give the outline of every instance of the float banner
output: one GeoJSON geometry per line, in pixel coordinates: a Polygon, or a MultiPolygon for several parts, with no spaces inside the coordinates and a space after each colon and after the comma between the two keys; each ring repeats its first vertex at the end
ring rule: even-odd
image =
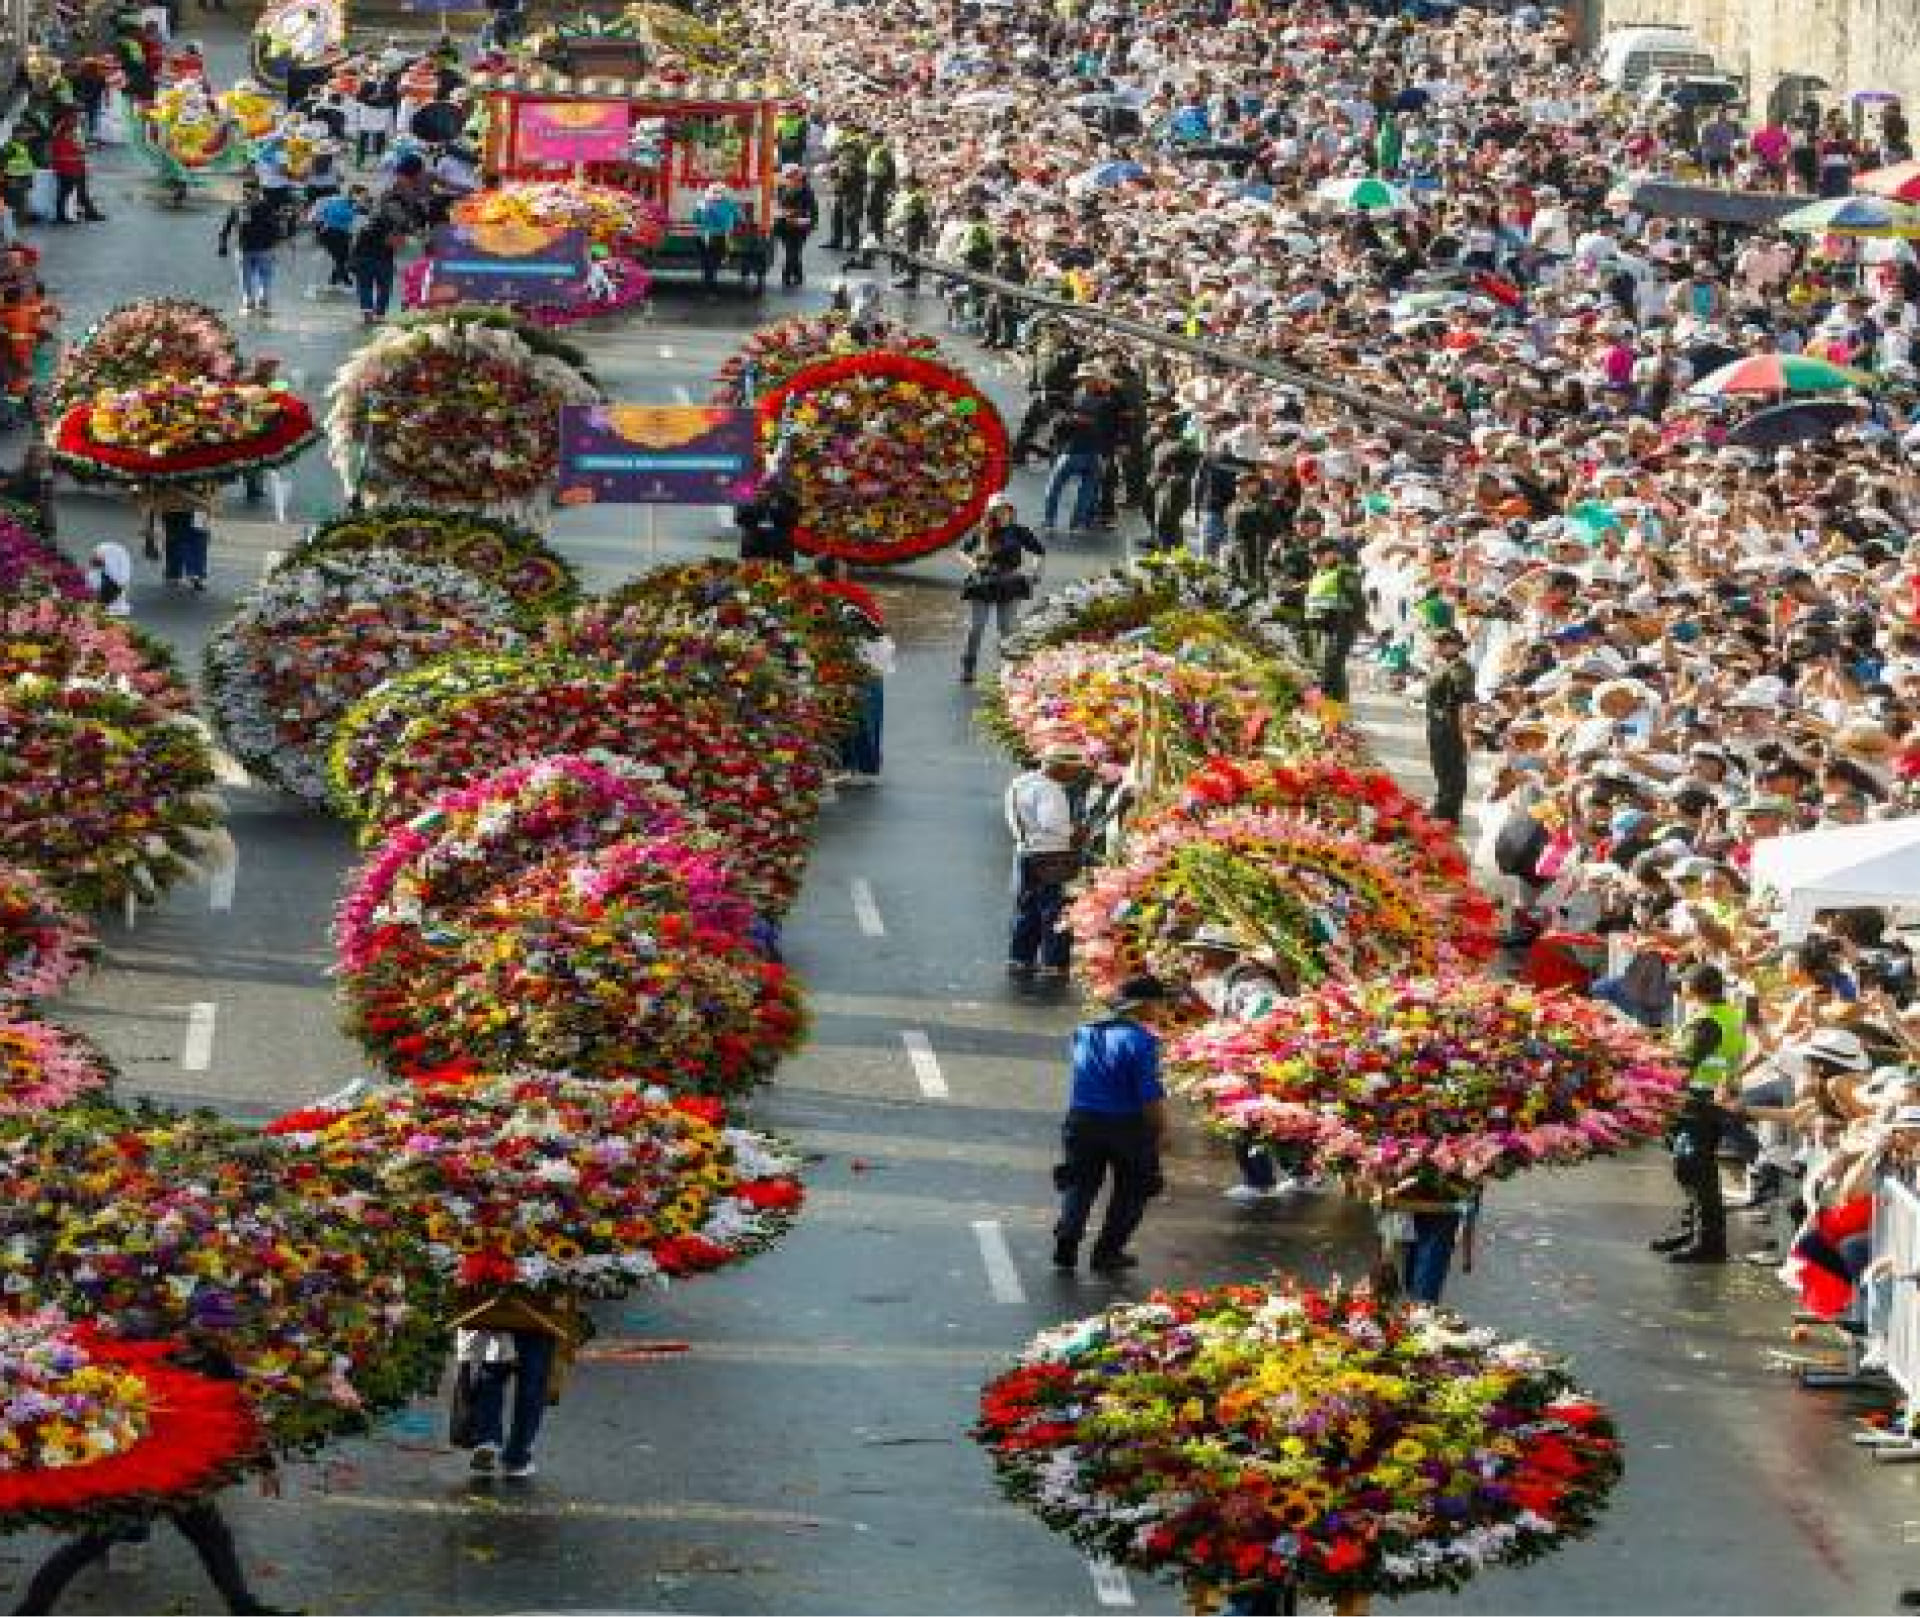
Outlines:
{"type": "Polygon", "coordinates": [[[502,230],[448,226],[435,231],[429,246],[432,269],[425,300],[431,305],[465,302],[552,302],[560,290],[578,284],[587,276],[589,267],[587,240],[584,231],[502,230]]]}
{"type": "Polygon", "coordinates": [[[580,101],[554,102],[528,101],[518,104],[515,149],[518,161],[534,163],[577,163],[622,161],[628,156],[631,122],[629,107],[622,101],[580,101]]]}
{"type": "Polygon", "coordinates": [[[750,495],[756,477],[756,437],[753,411],[716,407],[690,406],[606,405],[563,408],[557,501],[562,505],[621,504],[705,505],[738,503],[750,495]]]}

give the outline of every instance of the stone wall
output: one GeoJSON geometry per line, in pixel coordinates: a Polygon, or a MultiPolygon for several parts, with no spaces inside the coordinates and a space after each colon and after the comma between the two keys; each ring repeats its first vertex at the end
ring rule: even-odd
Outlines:
{"type": "Polygon", "coordinates": [[[1673,23],[1691,26],[1728,69],[1746,75],[1756,113],[1765,109],[1769,94],[1784,75],[1807,72],[1825,79],[1840,93],[1868,89],[1900,93],[1911,114],[1920,108],[1920,0],[1584,0],[1585,21],[1592,32],[1627,24],[1673,23]]]}

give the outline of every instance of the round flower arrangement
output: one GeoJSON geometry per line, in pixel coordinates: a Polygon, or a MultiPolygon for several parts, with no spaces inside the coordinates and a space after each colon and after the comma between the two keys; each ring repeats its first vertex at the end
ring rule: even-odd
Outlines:
{"type": "Polygon", "coordinates": [[[985,1387],[975,1436],[987,1448],[1004,1492],[1090,1553],[1203,1590],[1289,1586],[1306,1598],[1336,1602],[1458,1589],[1487,1566],[1527,1562],[1590,1532],[1622,1470],[1621,1444],[1607,1411],[1573,1384],[1563,1360],[1423,1304],[1387,1305],[1363,1290],[1241,1285],[1162,1294],[1041,1333],[1011,1369],[985,1387]]]}
{"type": "MultiPolygon", "coordinates": [[[[1315,823],[1255,808],[1223,813],[1199,825],[1165,824],[1129,838],[1124,862],[1094,871],[1069,908],[1076,966],[1097,995],[1108,996],[1130,977],[1149,973],[1172,985],[1188,982],[1192,964],[1182,945],[1200,926],[1223,927],[1268,956],[1291,986],[1311,985],[1331,976],[1345,978],[1415,974],[1481,962],[1483,939],[1453,937],[1449,922],[1391,847],[1375,847],[1315,823]]],[[[1198,1005],[1163,1010],[1165,1021],[1193,1020],[1198,1005]]]]}
{"type": "Polygon", "coordinates": [[[704,619],[664,615],[645,607],[618,608],[598,602],[578,611],[556,630],[567,654],[651,677],[665,688],[716,705],[746,734],[772,743],[795,741],[827,748],[842,728],[820,699],[812,681],[795,673],[777,654],[746,631],[721,629],[704,619]]]}
{"type": "Polygon", "coordinates": [[[755,408],[768,458],[778,456],[791,473],[801,508],[794,542],[808,554],[829,554],[868,564],[897,563],[932,553],[953,542],[980,520],[989,498],[1008,482],[1008,439],[999,412],[973,382],[952,368],[905,354],[869,351],[807,365],[761,396],[755,408]]]}
{"type": "Polygon", "coordinates": [[[0,1122],[0,1170],[9,1191],[0,1208],[0,1288],[32,1305],[54,1304],[95,1321],[105,1335],[134,1337],[199,1329],[213,1334],[239,1372],[239,1384],[278,1449],[307,1449],[354,1430],[437,1384],[444,1351],[445,1298],[425,1251],[376,1197],[324,1204],[309,1199],[278,1152],[250,1132],[209,1115],[78,1107],[34,1118],[0,1122]]]}
{"type": "Polygon", "coordinates": [[[581,230],[593,242],[606,247],[627,249],[630,254],[642,255],[664,242],[668,223],[666,213],[653,200],[622,189],[573,179],[565,180],[516,182],[474,193],[455,204],[451,215],[456,224],[490,229],[581,230]]]}
{"type": "Polygon", "coordinates": [[[31,1117],[85,1099],[105,1099],[116,1077],[112,1063],[93,1041],[78,1032],[29,1016],[11,1013],[0,1017],[0,1116],[31,1117]]]}
{"type": "Polygon", "coordinates": [[[97,959],[99,942],[88,924],[53,896],[38,877],[23,867],[0,864],[0,999],[23,1001],[43,999],[58,993],[97,959]]]}
{"type": "Polygon", "coordinates": [[[712,402],[738,408],[750,408],[761,394],[785,384],[801,369],[825,361],[873,351],[886,351],[936,363],[949,362],[938,341],[886,318],[864,321],[857,334],[849,315],[838,311],[812,316],[793,316],[756,329],[724,364],[716,376],[712,402]]]}
{"type": "Polygon", "coordinates": [[[362,1185],[419,1230],[438,1269],[462,1289],[509,1285],[609,1297],[649,1283],[720,1268],[765,1249],[785,1233],[803,1202],[797,1153],[766,1135],[727,1126],[718,1102],[638,1085],[582,1083],[557,1073],[527,1071],[376,1095],[349,1111],[306,1110],[270,1125],[319,1181],[362,1185]]]}
{"type": "Polygon", "coordinates": [[[1294,634],[1271,601],[1242,589],[1224,569],[1184,553],[1166,553],[1142,558],[1130,567],[1071,582],[1051,591],[1028,611],[1001,649],[1007,661],[1022,661],[1043,649],[1075,641],[1112,641],[1158,625],[1163,619],[1199,615],[1233,622],[1249,648],[1289,663],[1299,656],[1294,634]]]}
{"type": "Polygon", "coordinates": [[[1221,644],[1201,644],[1176,656],[1132,641],[1119,643],[1071,642],[1043,649],[1006,669],[982,702],[977,722],[1019,759],[1033,759],[1048,743],[1067,742],[1085,749],[1098,772],[1117,781],[1146,746],[1157,743],[1174,764],[1222,753],[1238,755],[1261,745],[1277,716],[1292,712],[1299,702],[1299,684],[1286,667],[1221,644]]]}
{"type": "Polygon", "coordinates": [[[524,1065],[565,1070],[582,1079],[615,1080],[639,1073],[681,1092],[732,1093],[761,1082],[799,1042],[804,1027],[798,992],[785,968],[766,959],[750,909],[734,893],[722,864],[671,839],[615,843],[585,857],[559,856],[487,896],[451,925],[430,932],[398,927],[373,931],[370,957],[360,969],[341,973],[350,1031],[382,1062],[407,1075],[468,1060],[491,1072],[524,1065]]]}
{"type": "Polygon", "coordinates": [[[208,831],[217,826],[225,808],[216,788],[211,743],[200,722],[133,694],[94,683],[21,675],[0,683],[0,856],[38,872],[62,899],[83,911],[118,902],[129,895],[147,901],[188,873],[208,831]]]}
{"type": "Polygon", "coordinates": [[[779,888],[803,866],[815,807],[825,778],[814,747],[791,739],[751,739],[719,706],[682,697],[648,675],[596,671],[577,675],[536,673],[527,680],[445,700],[406,727],[360,801],[362,818],[373,826],[388,826],[419,812],[441,792],[506,765],[559,753],[609,753],[641,762],[694,806],[704,827],[738,847],[743,869],[751,868],[779,888]]]}
{"type": "Polygon", "coordinates": [[[1491,959],[1497,945],[1497,918],[1494,906],[1476,886],[1455,828],[1432,817],[1382,768],[1344,763],[1336,757],[1213,759],[1187,778],[1172,801],[1137,826],[1143,831],[1166,825],[1200,824],[1222,813],[1251,808],[1299,816],[1344,833],[1377,848],[1392,847],[1404,870],[1418,881],[1435,910],[1443,911],[1455,951],[1469,960],[1491,959]]]}
{"type": "Polygon", "coordinates": [[[672,835],[685,838],[687,825],[680,803],[622,760],[563,755],[517,764],[437,797],[420,815],[388,834],[353,877],[334,926],[341,970],[360,971],[396,937],[445,925],[534,867],[560,855],[584,856],[615,842],[672,835]]]}
{"type": "Polygon", "coordinates": [[[168,644],[124,621],[110,616],[91,604],[40,595],[0,598],[0,680],[31,674],[58,681],[83,680],[102,682],[132,692],[165,711],[192,712],[195,701],[168,644]]]}
{"type": "Polygon", "coordinates": [[[365,821],[367,795],[408,727],[454,699],[554,677],[584,677],[591,671],[583,664],[565,664],[527,652],[491,653],[464,651],[434,660],[382,682],[346,711],[338,721],[327,765],[334,810],[349,820],[365,821]]]}
{"type": "Polygon", "coordinates": [[[461,309],[416,316],[385,326],[340,369],[332,385],[328,433],[331,459],[346,485],[378,503],[415,503],[464,509],[525,506],[541,496],[558,468],[560,410],[565,406],[599,402],[600,392],[579,352],[511,316],[461,309]]]}
{"type": "MultiPolygon", "coordinates": [[[[517,314],[541,330],[556,330],[626,312],[645,304],[652,287],[652,276],[639,259],[602,248],[594,248],[594,273],[575,281],[555,283],[547,296],[536,302],[515,301],[512,306],[517,314]]],[[[407,309],[431,309],[457,297],[451,289],[442,289],[433,279],[434,258],[424,255],[406,266],[401,278],[402,302],[407,309]]]]}
{"type": "Polygon", "coordinates": [[[73,404],[58,418],[51,438],[57,461],[78,477],[138,484],[230,478],[275,467],[299,457],[319,436],[310,410],[303,400],[279,386],[214,377],[162,375],[73,404]]]}
{"type": "Polygon", "coordinates": [[[239,1387],[167,1362],[179,1345],[168,1341],[113,1341],[49,1308],[0,1316],[0,1471],[0,1533],[34,1527],[69,1532],[95,1530],[117,1519],[149,1515],[157,1505],[180,1505],[219,1491],[260,1461],[263,1439],[239,1387]]]}
{"type": "Polygon", "coordinates": [[[39,531],[36,525],[25,519],[17,508],[0,507],[0,592],[30,596],[52,595],[91,603],[94,594],[87,584],[85,573],[39,531]]]}
{"type": "Polygon", "coordinates": [[[161,297],[137,300],[115,308],[95,323],[65,356],[50,388],[50,401],[57,413],[104,394],[117,393],[162,376],[228,378],[238,373],[240,356],[233,330],[213,308],[190,299],[161,297]]]}
{"type": "Polygon", "coordinates": [[[319,559],[344,559],[375,551],[401,554],[418,563],[457,566],[510,597],[525,614],[540,615],[569,609],[580,595],[577,570],[536,532],[507,521],[470,512],[432,510],[425,508],[387,508],[377,511],[345,514],[321,524],[285,557],[277,571],[285,571],[319,559]]]}
{"type": "Polygon", "coordinates": [[[1684,1077],[1645,1035],[1601,1004],[1489,977],[1327,982],[1254,1022],[1209,1024],[1179,1040],[1168,1057],[1217,1123],[1233,1132],[1309,1147],[1321,1170],[1393,1185],[1410,1179],[1476,1182],[1625,1149],[1662,1132],[1678,1103],[1684,1077]]]}
{"type": "Polygon", "coordinates": [[[246,601],[207,644],[204,685],[212,718],[234,754],[261,777],[312,803],[327,801],[327,754],[342,715],[384,680],[462,649],[511,650],[519,641],[513,599],[455,565],[419,562],[396,552],[363,551],[277,572],[246,601]]]}
{"type": "Polygon", "coordinates": [[[866,675],[857,648],[864,632],[849,614],[848,604],[818,579],[788,567],[766,562],[713,559],[678,564],[651,571],[625,583],[606,598],[609,609],[638,607],[707,619],[722,629],[743,631],[770,648],[798,675],[813,683],[823,701],[850,714],[852,701],[866,675]]]}

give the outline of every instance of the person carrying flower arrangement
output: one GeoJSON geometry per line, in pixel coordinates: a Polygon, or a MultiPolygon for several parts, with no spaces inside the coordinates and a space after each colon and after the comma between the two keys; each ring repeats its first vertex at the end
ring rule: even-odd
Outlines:
{"type": "MultiPolygon", "coordinates": [[[[1269,965],[1250,957],[1242,940],[1222,926],[1204,925],[1181,944],[1192,965],[1191,990],[1215,1017],[1252,1023],[1270,1013],[1291,990],[1269,965]]],[[[1275,1198],[1300,1185],[1294,1174],[1280,1174],[1272,1150],[1250,1144],[1242,1137],[1236,1137],[1232,1145],[1242,1179],[1223,1193],[1228,1200],[1244,1202],[1275,1198]]]]}
{"type": "Polygon", "coordinates": [[[1065,979],[1073,938],[1063,924],[1066,885],[1083,869],[1090,828],[1086,809],[1090,760],[1084,748],[1057,743],[1044,749],[1038,767],[1015,778],[1007,789],[1003,811],[1015,844],[1015,909],[1010,934],[1007,973],[1018,982],[1035,976],[1050,981],[1065,979]]]}
{"type": "Polygon", "coordinates": [[[592,1325],[576,1300],[567,1294],[537,1295],[516,1287],[468,1300],[454,1320],[457,1368],[451,1425],[454,1445],[471,1448],[470,1469],[478,1476],[498,1475],[517,1480],[534,1476],[533,1448],[548,1407],[555,1403],[580,1346],[592,1335],[592,1325]],[[509,1382],[514,1390],[510,1407],[506,1401],[509,1382]]]}
{"type": "Polygon", "coordinates": [[[1383,1265],[1382,1279],[1416,1301],[1439,1304],[1457,1247],[1464,1245],[1466,1269],[1472,1270],[1472,1231],[1480,1210],[1481,1189],[1470,1183],[1423,1173],[1374,1187],[1383,1265]]]}

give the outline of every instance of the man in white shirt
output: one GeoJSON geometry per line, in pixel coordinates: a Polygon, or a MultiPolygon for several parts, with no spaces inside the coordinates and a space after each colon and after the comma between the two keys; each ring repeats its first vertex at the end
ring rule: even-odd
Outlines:
{"type": "Polygon", "coordinates": [[[1003,800],[1006,821],[1015,845],[1015,903],[1009,943],[1008,974],[1016,980],[1058,981],[1066,976],[1072,937],[1061,924],[1066,885],[1080,872],[1087,833],[1083,796],[1091,762],[1083,748],[1056,743],[1044,749],[1038,767],[1014,778],[1003,800]]]}

